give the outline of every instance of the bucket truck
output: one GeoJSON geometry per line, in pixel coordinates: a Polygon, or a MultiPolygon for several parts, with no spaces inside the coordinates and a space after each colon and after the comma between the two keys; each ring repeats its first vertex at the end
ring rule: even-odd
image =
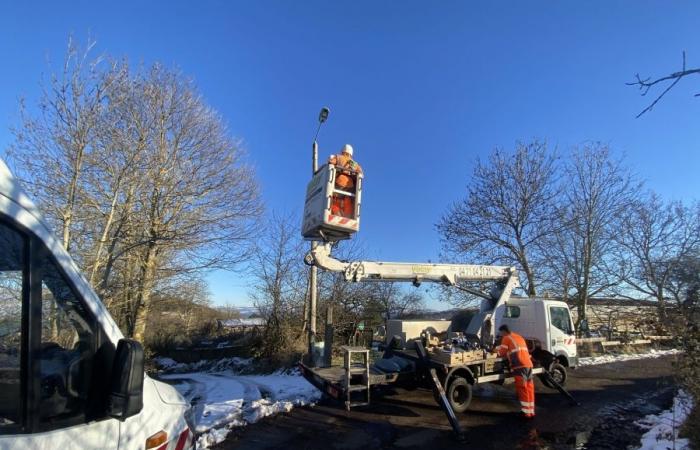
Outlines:
{"type": "MultiPolygon", "coordinates": [[[[382,358],[370,365],[368,349],[344,346],[344,367],[316,367],[312,364],[299,363],[303,375],[328,396],[345,401],[346,408],[369,404],[371,387],[397,383],[418,381],[429,385],[457,434],[462,434],[455,412],[465,412],[471,400],[472,385],[485,382],[501,382],[512,377],[505,361],[489,351],[494,347],[497,327],[505,323],[513,330],[524,336],[536,364],[533,373],[539,374],[545,384],[556,389],[575,402],[562,386],[566,380],[566,366],[574,367],[576,363],[576,348],[571,317],[566,303],[546,299],[512,298],[510,293],[519,286],[517,269],[505,266],[390,262],[360,261],[341,261],[331,256],[333,245],[338,241],[351,238],[359,229],[363,174],[343,171],[355,181],[352,191],[338,189],[334,180],[343,169],[326,164],[315,172],[307,187],[301,235],[314,243],[304,260],[306,264],[330,272],[341,273],[347,282],[409,282],[417,286],[424,282],[438,283],[462,289],[483,299],[480,310],[465,330],[437,330],[426,322],[424,328],[418,323],[419,334],[387,335],[388,341],[382,358]],[[340,195],[353,201],[353,214],[340,216],[331,206],[340,195]],[[488,292],[464,286],[464,282],[491,282],[494,287],[488,292]],[[361,362],[354,361],[352,356],[360,356],[361,362]]],[[[402,327],[402,321],[390,321],[389,325],[402,327]]]]}

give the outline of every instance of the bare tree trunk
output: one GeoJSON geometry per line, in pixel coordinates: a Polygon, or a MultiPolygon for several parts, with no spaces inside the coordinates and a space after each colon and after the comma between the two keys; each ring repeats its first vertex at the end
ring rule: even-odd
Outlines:
{"type": "Polygon", "coordinates": [[[78,185],[82,165],[85,146],[80,144],[76,150],[76,160],[73,168],[72,176],[70,181],[67,199],[67,203],[63,213],[63,245],[66,251],[70,251],[70,242],[72,221],[75,208],[78,185]]]}
{"type": "Polygon", "coordinates": [[[146,252],[141,268],[141,283],[139,291],[137,295],[135,321],[133,338],[141,342],[144,342],[147,321],[150,310],[150,303],[152,291],[154,283],[156,264],[156,253],[154,245],[149,245],[146,252]]]}

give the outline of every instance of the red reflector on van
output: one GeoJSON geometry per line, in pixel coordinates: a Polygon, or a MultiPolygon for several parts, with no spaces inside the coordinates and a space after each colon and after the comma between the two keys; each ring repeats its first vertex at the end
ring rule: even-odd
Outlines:
{"type": "Polygon", "coordinates": [[[188,439],[190,431],[188,428],[184,428],[186,429],[181,433],[176,446],[174,450],[184,450],[185,446],[188,441],[188,439]]]}

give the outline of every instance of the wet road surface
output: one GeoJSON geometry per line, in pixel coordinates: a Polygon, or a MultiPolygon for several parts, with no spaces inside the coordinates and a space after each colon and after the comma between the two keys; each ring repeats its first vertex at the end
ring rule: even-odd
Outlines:
{"type": "Polygon", "coordinates": [[[456,441],[444,413],[434,401],[431,392],[423,389],[410,390],[398,389],[373,398],[372,405],[346,412],[341,404],[324,401],[313,407],[300,408],[233,431],[226,440],[214,449],[375,449],[462,448],[485,449],[622,449],[638,447],[642,432],[633,422],[639,418],[662,411],[670,406],[676,390],[672,376],[672,362],[675,357],[654,358],[583,367],[569,372],[567,388],[582,405],[573,407],[558,393],[545,387],[537,379],[536,390],[537,418],[527,422],[517,416],[519,407],[512,384],[501,386],[490,385],[474,391],[474,398],[467,412],[458,415],[461,425],[466,431],[466,443],[456,441]]]}

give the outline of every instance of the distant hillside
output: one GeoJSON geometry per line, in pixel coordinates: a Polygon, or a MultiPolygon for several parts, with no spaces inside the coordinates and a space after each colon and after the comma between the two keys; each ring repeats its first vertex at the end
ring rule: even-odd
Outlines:
{"type": "Polygon", "coordinates": [[[241,318],[248,318],[252,316],[257,316],[259,313],[257,308],[253,306],[246,306],[242,307],[236,307],[236,308],[239,312],[241,316],[241,318]]]}

